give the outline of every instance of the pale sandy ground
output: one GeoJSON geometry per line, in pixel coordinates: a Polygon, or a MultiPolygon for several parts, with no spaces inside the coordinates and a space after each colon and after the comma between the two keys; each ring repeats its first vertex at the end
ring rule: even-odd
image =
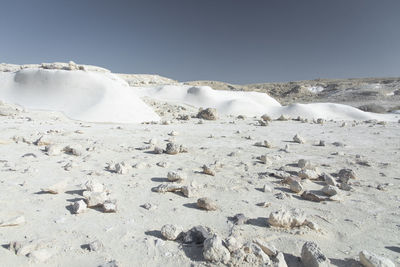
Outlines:
{"type": "MultiPolygon", "coordinates": [[[[211,265],[202,258],[201,247],[183,245],[178,242],[164,240],[159,233],[164,224],[180,225],[185,231],[196,225],[207,226],[224,238],[233,232],[242,237],[244,243],[256,237],[269,241],[282,251],[289,266],[302,266],[298,257],[305,241],[315,241],[330,259],[333,266],[358,266],[358,253],[365,249],[388,258],[400,264],[400,133],[400,123],[390,122],[385,125],[360,122],[348,122],[344,128],[341,122],[328,121],[323,125],[293,121],[274,121],[265,127],[258,126],[254,118],[239,119],[225,116],[215,121],[205,121],[201,125],[195,117],[187,121],[172,120],[171,125],[153,124],[100,124],[72,121],[57,113],[26,111],[13,116],[1,116],[0,147],[0,221],[22,214],[27,222],[18,226],[0,227],[0,266],[96,266],[115,260],[122,266],[196,266],[211,265]],[[287,186],[280,184],[280,179],[260,174],[285,166],[296,172],[300,169],[293,165],[301,158],[308,159],[324,172],[336,173],[343,168],[353,168],[359,178],[353,182],[353,192],[341,191],[340,201],[310,202],[289,191],[287,186]],[[103,213],[94,209],[78,215],[71,214],[68,207],[74,200],[82,198],[81,184],[94,177],[106,186],[118,204],[117,213],[103,213]],[[219,207],[218,211],[206,211],[196,208],[197,197],[189,198],[173,193],[160,194],[150,190],[166,180],[167,172],[180,169],[189,176],[185,184],[196,183],[200,189],[199,197],[207,196],[216,201],[219,207]],[[303,209],[307,214],[309,219],[318,224],[322,231],[312,230],[306,226],[289,230],[270,227],[267,222],[268,215],[282,207],[303,209]],[[28,257],[16,255],[6,248],[11,241],[27,241],[40,238],[51,240],[47,249],[53,256],[44,262],[34,263],[28,257]],[[80,156],[64,154],[49,156],[42,151],[44,147],[11,140],[15,136],[34,141],[42,135],[44,141],[62,145],[82,145],[84,153],[80,156]],[[167,140],[171,138],[188,148],[188,153],[173,155],[150,153],[150,149],[138,151],[152,138],[158,139],[160,146],[164,148],[167,140]],[[105,170],[106,164],[123,161],[133,168],[126,174],[111,173],[105,170]],[[40,193],[41,189],[68,178],[68,186],[58,195],[40,193]],[[201,165],[218,161],[223,164],[214,177],[201,174],[201,165]],[[234,226],[227,218],[241,212],[251,219],[246,225],[234,226]],[[91,253],[83,245],[99,239],[105,248],[91,253]],[[274,144],[274,148],[255,147],[254,142],[268,140],[274,144]],[[265,154],[273,159],[271,166],[260,163],[256,158],[265,154]],[[306,144],[294,144],[291,139],[298,133],[306,139],[306,144]],[[149,210],[139,207],[147,202],[156,205],[157,209],[149,210]],[[260,190],[266,183],[273,188],[273,192],[264,192],[260,190]],[[371,166],[360,165],[356,155],[367,161],[371,166]],[[271,202],[270,207],[265,208],[255,205],[261,202],[271,202]],[[282,192],[290,196],[282,200],[274,195],[282,192]],[[320,140],[326,141],[326,147],[314,146],[320,140]],[[67,171],[62,167],[71,162],[73,167],[67,171]],[[333,146],[332,142],[343,142],[344,147],[333,146]],[[174,130],[180,134],[172,137],[167,134],[174,130]],[[289,143],[290,153],[281,151],[289,143]],[[167,167],[156,166],[160,162],[167,162],[167,167]],[[379,184],[385,190],[377,190],[379,184]]],[[[306,181],[305,187],[318,193],[324,182],[306,181]]],[[[187,107],[180,114],[195,115],[197,110],[187,107]]],[[[173,107],[160,105],[159,109],[167,110],[173,107]]]]}

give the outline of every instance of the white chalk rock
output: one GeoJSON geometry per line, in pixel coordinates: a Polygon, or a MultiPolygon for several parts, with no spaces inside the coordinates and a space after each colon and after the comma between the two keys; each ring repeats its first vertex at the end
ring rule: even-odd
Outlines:
{"type": "Polygon", "coordinates": [[[212,200],[209,198],[205,197],[203,198],[199,198],[197,201],[197,206],[202,209],[209,211],[214,211],[218,209],[218,207],[216,203],[212,200]]]}
{"type": "Polygon", "coordinates": [[[202,166],[203,172],[203,173],[211,176],[215,176],[216,175],[215,170],[214,170],[210,167],[206,166],[208,165],[204,165],[202,166]]]}
{"type": "Polygon", "coordinates": [[[208,120],[216,120],[218,117],[217,110],[214,108],[208,108],[206,109],[200,109],[197,115],[197,118],[208,120]]]}
{"type": "Polygon", "coordinates": [[[167,143],[166,148],[164,151],[166,154],[172,155],[175,155],[179,153],[180,153],[181,150],[179,145],[171,142],[169,143],[167,143]]]}
{"type": "Polygon", "coordinates": [[[165,183],[163,184],[161,184],[156,187],[155,187],[151,189],[155,192],[161,193],[172,192],[182,191],[182,186],[177,184],[165,183]]]}
{"type": "Polygon", "coordinates": [[[301,260],[304,266],[311,267],[329,267],[330,265],[330,260],[325,256],[317,245],[316,243],[309,241],[304,244],[302,248],[301,255],[301,260]]]}
{"type": "Polygon", "coordinates": [[[89,250],[92,251],[99,251],[103,249],[104,247],[103,243],[101,241],[97,240],[90,242],[88,245],[89,250]]]}
{"type": "Polygon", "coordinates": [[[270,257],[274,257],[278,254],[278,250],[271,244],[268,243],[263,240],[258,238],[252,241],[257,244],[264,252],[265,253],[270,257]]]}
{"type": "Polygon", "coordinates": [[[297,134],[293,137],[293,141],[296,143],[303,144],[306,142],[304,138],[297,134]]]}
{"type": "Polygon", "coordinates": [[[337,186],[337,183],[335,179],[330,175],[326,173],[324,173],[323,176],[323,178],[326,184],[328,185],[337,186]]]}
{"type": "Polygon", "coordinates": [[[298,176],[304,179],[307,179],[314,180],[318,179],[320,175],[317,171],[308,169],[302,169],[298,174],[298,176]]]}
{"type": "Polygon", "coordinates": [[[75,155],[73,156],[78,156],[82,155],[83,151],[82,146],[80,145],[69,145],[64,148],[64,152],[68,154],[75,155]]]}
{"type": "Polygon", "coordinates": [[[265,184],[263,188],[263,192],[269,193],[273,192],[273,191],[272,187],[267,184],[265,184]]]}
{"type": "Polygon", "coordinates": [[[181,234],[182,230],[181,228],[171,224],[165,224],[161,229],[161,233],[164,238],[168,240],[176,240],[180,234],[181,234]]]}
{"type": "Polygon", "coordinates": [[[181,172],[171,171],[172,172],[168,172],[167,177],[168,180],[172,182],[176,182],[181,183],[185,181],[187,177],[186,176],[185,174],[181,172]]]}
{"type": "Polygon", "coordinates": [[[299,193],[303,191],[303,187],[300,181],[292,179],[289,183],[290,189],[292,192],[299,193]]]}
{"type": "Polygon", "coordinates": [[[299,163],[297,164],[299,168],[306,169],[312,169],[313,167],[310,161],[309,160],[301,159],[297,162],[299,163]]]}
{"type": "Polygon", "coordinates": [[[116,173],[119,174],[127,174],[129,170],[129,166],[126,165],[125,162],[120,162],[122,163],[116,163],[114,168],[116,173]]]}
{"type": "Polygon", "coordinates": [[[329,196],[333,196],[338,194],[338,192],[339,192],[337,187],[331,185],[327,185],[323,187],[322,190],[323,193],[329,196]]]}
{"type": "Polygon", "coordinates": [[[102,205],[107,199],[108,201],[107,194],[104,192],[96,192],[84,191],[83,194],[84,198],[85,196],[86,202],[88,207],[94,207],[102,205]]]}
{"type": "Polygon", "coordinates": [[[41,191],[53,194],[57,194],[65,191],[65,189],[67,186],[67,180],[63,180],[46,188],[42,188],[41,191]]]}
{"type": "Polygon", "coordinates": [[[99,183],[96,179],[90,179],[92,180],[88,180],[85,184],[86,190],[92,192],[102,192],[104,191],[104,187],[103,184],[99,183]]]}
{"type": "Polygon", "coordinates": [[[118,210],[117,209],[116,201],[107,200],[102,204],[102,208],[103,212],[108,213],[114,213],[118,210]]]}
{"type": "Polygon", "coordinates": [[[339,180],[343,183],[349,183],[347,182],[351,179],[357,179],[357,175],[356,174],[353,170],[349,169],[341,169],[338,174],[339,180]]]}
{"type": "Polygon", "coordinates": [[[194,186],[182,186],[181,191],[183,194],[185,196],[189,198],[196,197],[198,197],[200,193],[198,188],[194,186]]]}
{"type": "Polygon", "coordinates": [[[235,237],[231,236],[229,236],[225,241],[226,246],[229,251],[232,252],[239,250],[242,246],[242,245],[235,237]]]}
{"type": "Polygon", "coordinates": [[[87,209],[87,204],[82,200],[78,200],[80,201],[75,201],[71,206],[72,213],[77,214],[79,214],[85,212],[87,209]]]}
{"type": "Polygon", "coordinates": [[[283,209],[273,212],[270,213],[268,221],[269,224],[276,227],[289,228],[301,226],[305,224],[306,218],[306,216],[304,212],[298,209],[294,208],[289,210],[283,209]]]}
{"type": "Polygon", "coordinates": [[[365,250],[364,250],[359,253],[359,255],[360,261],[363,266],[368,267],[395,267],[395,264],[390,260],[386,258],[376,255],[365,250]]]}
{"type": "Polygon", "coordinates": [[[63,149],[61,146],[52,144],[53,145],[49,145],[45,147],[45,151],[48,156],[53,156],[60,155],[63,149]]]}
{"type": "Polygon", "coordinates": [[[223,245],[222,240],[216,233],[212,237],[208,238],[204,241],[203,251],[203,255],[205,259],[214,263],[219,263],[221,262],[226,264],[230,259],[230,253],[228,249],[223,245]]]}

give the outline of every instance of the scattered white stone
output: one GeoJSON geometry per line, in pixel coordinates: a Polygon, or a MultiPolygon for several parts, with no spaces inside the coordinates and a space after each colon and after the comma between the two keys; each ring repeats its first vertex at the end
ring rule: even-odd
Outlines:
{"type": "Polygon", "coordinates": [[[289,210],[283,209],[273,212],[271,212],[268,221],[269,224],[276,227],[289,228],[297,227],[302,225],[305,224],[306,218],[306,216],[304,212],[299,209],[294,208],[289,210]]]}
{"type": "Polygon", "coordinates": [[[159,147],[155,146],[153,152],[155,154],[163,154],[164,153],[164,149],[163,149],[159,147]]]}
{"type": "Polygon", "coordinates": [[[305,191],[301,194],[301,198],[303,198],[303,199],[315,202],[320,202],[325,200],[325,198],[323,198],[317,195],[312,192],[305,190],[307,191],[305,191]]]}
{"type": "Polygon", "coordinates": [[[162,161],[155,164],[160,167],[165,168],[170,164],[166,163],[168,162],[162,161]]]}
{"type": "Polygon", "coordinates": [[[108,171],[113,172],[119,174],[127,174],[129,171],[129,167],[125,162],[121,162],[119,163],[114,164],[112,163],[108,163],[108,166],[106,168],[108,171]]]}
{"type": "Polygon", "coordinates": [[[103,204],[102,202],[102,208],[103,212],[108,213],[114,213],[118,210],[117,209],[116,201],[106,200],[106,202],[105,200],[103,204]]]}
{"type": "Polygon", "coordinates": [[[118,174],[127,174],[129,170],[129,166],[126,165],[125,162],[120,162],[122,163],[116,163],[115,166],[115,172],[118,174]]]}
{"type": "Polygon", "coordinates": [[[318,179],[320,175],[319,172],[318,172],[314,170],[306,169],[302,169],[298,174],[298,176],[304,179],[307,179],[314,180],[318,179]]]}
{"type": "Polygon", "coordinates": [[[25,223],[25,217],[21,215],[21,216],[14,217],[3,221],[0,221],[0,227],[17,226],[25,223]]]}
{"type": "Polygon", "coordinates": [[[42,188],[41,191],[44,192],[52,194],[58,194],[65,191],[65,189],[67,186],[67,180],[63,180],[46,188],[42,188]]]}
{"type": "Polygon", "coordinates": [[[182,186],[181,191],[182,192],[184,196],[189,197],[187,198],[198,197],[199,195],[199,191],[197,187],[193,186],[182,186]]]}
{"type": "Polygon", "coordinates": [[[337,187],[331,185],[327,185],[323,187],[322,190],[323,193],[329,196],[333,196],[337,194],[338,194],[338,190],[337,187]]]}
{"type": "Polygon", "coordinates": [[[99,251],[103,249],[104,247],[104,246],[101,241],[97,240],[93,241],[88,244],[88,246],[89,251],[99,251]]]}
{"type": "Polygon", "coordinates": [[[271,117],[269,115],[265,114],[261,116],[261,118],[263,121],[267,121],[268,122],[272,121],[271,117]]]}
{"type": "Polygon", "coordinates": [[[301,260],[304,266],[311,267],[329,267],[330,265],[330,260],[325,256],[317,245],[316,243],[309,241],[304,244],[302,248],[301,255],[301,260]]]}
{"type": "Polygon", "coordinates": [[[222,240],[218,235],[214,234],[212,237],[208,238],[204,241],[203,251],[203,255],[205,259],[214,263],[218,263],[221,262],[226,264],[230,259],[230,254],[228,249],[223,245],[222,240]]]}
{"type": "Polygon", "coordinates": [[[64,152],[68,154],[70,154],[76,156],[81,156],[83,150],[81,145],[69,145],[64,148],[64,152]]]}
{"type": "Polygon", "coordinates": [[[270,265],[271,261],[269,257],[256,243],[252,242],[247,242],[243,247],[244,252],[247,253],[246,260],[250,263],[257,265],[268,266],[270,265]]]}
{"type": "Polygon", "coordinates": [[[216,120],[218,117],[217,110],[214,108],[208,108],[206,109],[200,109],[197,115],[197,118],[208,120],[216,120]]]}
{"type": "Polygon", "coordinates": [[[281,116],[276,120],[281,121],[287,121],[291,118],[285,115],[281,114],[281,116]]]}
{"type": "Polygon", "coordinates": [[[257,158],[264,164],[269,165],[273,164],[272,163],[272,160],[266,155],[262,155],[257,158]]]}
{"type": "Polygon", "coordinates": [[[229,251],[232,252],[239,250],[242,246],[241,242],[238,241],[235,237],[231,235],[225,241],[226,246],[229,251]]]}
{"type": "Polygon", "coordinates": [[[142,205],[141,206],[141,207],[147,210],[153,210],[157,208],[158,207],[150,203],[146,203],[142,205]]]}
{"type": "Polygon", "coordinates": [[[297,164],[299,168],[306,169],[313,169],[313,166],[309,160],[301,159],[300,159],[297,164]]]}
{"type": "Polygon", "coordinates": [[[305,143],[305,139],[299,135],[297,134],[293,137],[293,141],[300,144],[304,144],[305,143]]]}
{"type": "Polygon", "coordinates": [[[173,155],[180,153],[180,146],[174,143],[170,143],[172,142],[168,143],[167,143],[165,151],[164,151],[166,154],[173,155]]]}
{"type": "Polygon", "coordinates": [[[209,175],[214,176],[216,175],[215,170],[214,170],[206,165],[204,165],[202,166],[203,172],[203,173],[209,175]]]}
{"type": "Polygon", "coordinates": [[[340,189],[346,191],[352,191],[353,189],[353,187],[346,183],[340,183],[339,186],[340,189]]]}
{"type": "Polygon", "coordinates": [[[269,192],[269,193],[273,192],[273,189],[267,184],[265,184],[263,188],[263,192],[269,192]]]}
{"type": "Polygon", "coordinates": [[[85,187],[87,191],[94,192],[102,192],[104,191],[104,187],[103,184],[99,183],[96,179],[92,179],[90,180],[89,180],[85,183],[85,187]]]}
{"type": "Polygon", "coordinates": [[[167,225],[162,226],[161,231],[161,233],[164,238],[168,240],[176,240],[181,233],[182,231],[182,229],[174,225],[170,224],[165,224],[167,225]]]}
{"type": "Polygon", "coordinates": [[[182,190],[182,186],[180,185],[169,183],[163,183],[165,184],[161,184],[156,187],[155,186],[152,190],[155,192],[162,193],[170,192],[174,192],[181,191],[182,190]]]}
{"type": "Polygon", "coordinates": [[[278,252],[278,251],[273,245],[266,242],[259,238],[252,241],[257,244],[269,257],[273,257],[277,256],[278,252]]]}
{"type": "Polygon", "coordinates": [[[357,175],[356,174],[353,170],[349,169],[341,169],[338,174],[339,180],[343,183],[349,183],[347,182],[351,179],[357,179],[357,175]]]}
{"type": "Polygon", "coordinates": [[[83,194],[84,198],[85,196],[86,202],[88,207],[92,207],[101,206],[107,199],[108,201],[107,194],[104,192],[96,192],[84,191],[83,194]]]}
{"type": "Polygon", "coordinates": [[[71,206],[72,213],[77,214],[79,214],[85,212],[87,209],[87,204],[82,200],[78,200],[80,201],[75,201],[71,206]]]}
{"type": "Polygon", "coordinates": [[[269,125],[268,121],[260,120],[258,120],[258,125],[261,126],[268,126],[269,125]]]}
{"type": "Polygon", "coordinates": [[[376,255],[365,250],[364,250],[359,253],[359,255],[360,261],[363,266],[368,267],[395,267],[395,264],[390,260],[386,258],[376,255]]]}
{"type": "Polygon", "coordinates": [[[209,211],[214,211],[218,209],[218,207],[216,203],[212,200],[209,198],[205,197],[203,198],[199,198],[197,201],[197,206],[202,209],[209,211]]]}
{"type": "Polygon", "coordinates": [[[300,181],[292,179],[289,183],[290,189],[292,192],[299,193],[303,191],[304,189],[300,181]]]}
{"type": "Polygon", "coordinates": [[[326,173],[324,173],[323,176],[323,178],[326,184],[328,185],[337,186],[337,183],[335,179],[330,175],[326,173]]]}
{"type": "Polygon", "coordinates": [[[169,172],[168,171],[167,178],[168,180],[172,182],[176,182],[180,183],[184,182],[187,178],[187,177],[184,173],[180,172],[173,171],[169,172]]]}
{"type": "Polygon", "coordinates": [[[167,134],[170,136],[176,136],[180,134],[176,131],[171,131],[171,132],[167,134]]]}
{"type": "Polygon", "coordinates": [[[60,155],[63,149],[61,146],[52,144],[53,145],[49,145],[45,147],[45,151],[47,155],[51,156],[55,156],[60,155]]]}

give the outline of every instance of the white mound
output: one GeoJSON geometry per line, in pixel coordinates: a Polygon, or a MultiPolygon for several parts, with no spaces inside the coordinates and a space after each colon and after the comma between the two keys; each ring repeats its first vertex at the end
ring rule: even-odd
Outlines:
{"type": "Polygon", "coordinates": [[[160,100],[169,101],[176,103],[183,103],[199,107],[212,107],[217,109],[221,114],[232,115],[259,115],[265,113],[266,108],[270,108],[274,107],[278,108],[282,106],[273,98],[263,93],[214,90],[211,87],[205,86],[194,87],[190,86],[180,86],[169,85],[151,88],[143,88],[139,90],[141,95],[160,100]]]}
{"type": "Polygon", "coordinates": [[[282,106],[273,98],[264,93],[215,90],[207,86],[203,86],[195,87],[179,85],[169,85],[150,88],[141,88],[139,91],[140,95],[149,97],[155,99],[177,103],[183,103],[203,108],[212,107],[217,109],[219,113],[229,115],[259,116],[263,114],[268,114],[274,117],[278,117],[283,114],[294,118],[300,116],[304,118],[317,119],[317,118],[341,120],[367,120],[372,119],[394,121],[399,120],[396,116],[389,114],[379,114],[364,112],[356,108],[347,105],[327,103],[299,104],[292,104],[288,106],[282,106]]]}
{"type": "Polygon", "coordinates": [[[149,107],[131,90],[126,82],[110,73],[90,72],[76,70],[72,71],[52,69],[34,68],[28,68],[13,72],[0,72],[0,99],[9,102],[21,105],[27,108],[60,111],[72,119],[95,122],[104,122],[135,123],[147,121],[159,120],[158,115],[149,107]]]}

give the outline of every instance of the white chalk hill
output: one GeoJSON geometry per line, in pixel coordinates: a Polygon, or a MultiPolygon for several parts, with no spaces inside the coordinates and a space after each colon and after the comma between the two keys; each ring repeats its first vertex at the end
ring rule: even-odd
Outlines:
{"type": "Polygon", "coordinates": [[[217,109],[219,113],[229,115],[262,116],[260,115],[267,114],[274,118],[278,118],[281,114],[295,118],[299,116],[305,118],[316,119],[318,118],[344,120],[361,120],[376,119],[392,121],[397,120],[395,115],[389,114],[376,114],[365,112],[353,107],[341,104],[325,103],[299,104],[292,104],[287,106],[283,106],[273,98],[264,93],[235,91],[214,90],[210,87],[206,86],[198,86],[194,87],[181,85],[166,85],[152,88],[143,88],[139,89],[140,95],[164,101],[170,101],[176,103],[183,103],[199,107],[212,107],[217,109]]]}
{"type": "Polygon", "coordinates": [[[75,70],[71,71],[52,69],[28,68],[13,72],[6,72],[0,73],[0,99],[9,102],[15,103],[27,108],[35,109],[61,111],[70,118],[83,121],[100,122],[137,123],[145,121],[154,121],[159,120],[158,115],[138,97],[125,81],[117,77],[110,73],[104,73],[75,70]]]}
{"type": "MultiPolygon", "coordinates": [[[[220,114],[233,115],[260,116],[266,113],[275,119],[282,114],[292,117],[317,118],[343,120],[364,120],[373,119],[393,121],[399,120],[396,115],[368,113],[346,105],[326,103],[300,104],[292,104],[288,106],[282,106],[273,98],[264,93],[252,92],[213,90],[207,86],[189,86],[175,83],[171,85],[153,85],[149,87],[130,87],[127,81],[123,80],[124,75],[117,76],[104,69],[93,66],[81,65],[71,63],[44,63],[40,65],[20,65],[0,64],[0,100],[19,105],[32,109],[59,111],[71,118],[77,120],[95,122],[137,123],[160,120],[159,116],[139,98],[145,96],[157,100],[173,102],[177,104],[183,103],[203,108],[212,107],[216,108],[220,114]]],[[[135,84],[140,80],[142,76],[135,76],[135,84]]],[[[162,78],[162,84],[168,80],[162,78]]],[[[155,79],[151,83],[159,80],[155,79]]]]}

